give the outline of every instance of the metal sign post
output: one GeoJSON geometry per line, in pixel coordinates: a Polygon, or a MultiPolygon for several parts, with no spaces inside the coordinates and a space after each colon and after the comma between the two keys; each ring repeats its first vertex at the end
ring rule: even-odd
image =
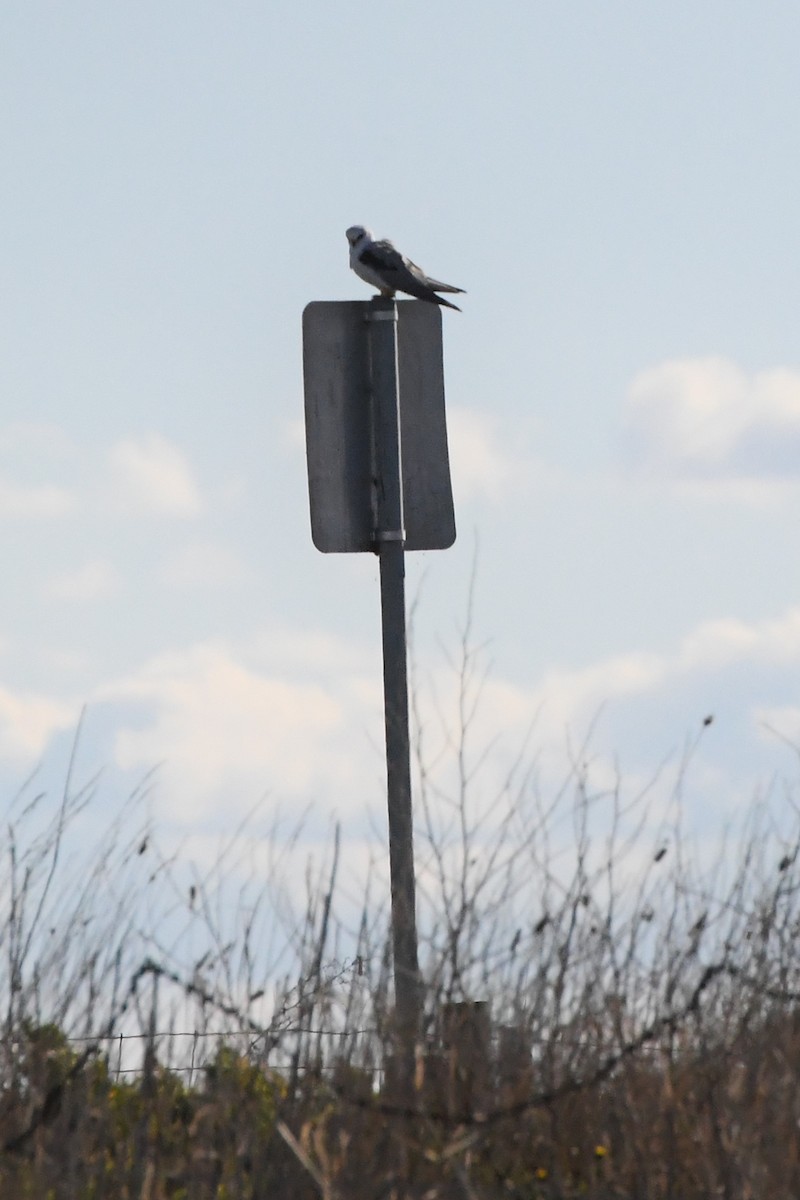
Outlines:
{"type": "Polygon", "coordinates": [[[421,1030],[422,995],[417,953],[405,612],[405,549],[447,549],[456,538],[446,436],[440,309],[427,303],[375,297],[371,302],[315,302],[307,306],[303,316],[306,435],[312,534],[315,546],[325,552],[374,552],[379,555],[380,569],[390,865],[395,996],[402,1076],[410,1084],[415,1043],[421,1030]]]}
{"type": "Polygon", "coordinates": [[[404,515],[402,480],[402,457],[397,340],[397,309],[394,299],[374,299],[369,317],[370,372],[375,432],[377,509],[376,543],[380,559],[380,570],[387,776],[393,948],[397,1018],[403,1047],[412,1048],[420,1030],[420,999],[415,906],[405,612],[404,515]]]}

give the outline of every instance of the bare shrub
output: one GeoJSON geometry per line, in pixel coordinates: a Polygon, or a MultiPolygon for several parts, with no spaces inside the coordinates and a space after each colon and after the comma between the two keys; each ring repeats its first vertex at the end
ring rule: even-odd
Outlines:
{"type": "Polygon", "coordinates": [[[592,755],[590,737],[569,754],[562,786],[546,791],[526,750],[512,757],[503,775],[482,774],[493,748],[475,741],[485,668],[466,631],[457,663],[457,722],[443,730],[450,757],[428,754],[431,730],[417,729],[419,921],[425,1006],[412,1096],[397,1086],[384,866],[370,863],[360,907],[353,904],[354,880],[342,880],[343,843],[336,826],[300,891],[294,879],[302,825],[254,830],[259,810],[220,844],[215,863],[204,868],[162,851],[146,813],[146,783],[84,854],[80,836],[99,784],[74,785],[72,768],[56,805],[27,785],[8,807],[5,880],[0,897],[0,997],[4,1022],[0,1101],[0,1188],[10,1196],[276,1197],[578,1198],[782,1200],[800,1195],[798,969],[800,825],[790,789],[779,824],[762,797],[713,858],[699,853],[681,829],[681,800],[690,790],[697,731],[679,762],[636,789],[592,755]]]}

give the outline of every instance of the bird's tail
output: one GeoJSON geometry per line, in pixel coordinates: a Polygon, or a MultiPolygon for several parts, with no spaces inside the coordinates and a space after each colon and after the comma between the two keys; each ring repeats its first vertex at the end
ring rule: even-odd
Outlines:
{"type": "Polygon", "coordinates": [[[465,294],[465,290],[455,286],[431,279],[426,279],[426,283],[434,290],[438,292],[453,293],[458,293],[465,294]]]}
{"type": "MultiPolygon", "coordinates": [[[[437,295],[435,298],[435,302],[441,306],[445,306],[459,312],[463,311],[458,306],[437,295]]],[[[450,289],[456,291],[461,291],[461,289],[450,289]]]]}

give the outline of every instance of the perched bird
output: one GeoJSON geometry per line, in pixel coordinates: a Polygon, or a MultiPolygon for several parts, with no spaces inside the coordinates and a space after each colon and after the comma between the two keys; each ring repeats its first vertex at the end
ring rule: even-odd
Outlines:
{"type": "Polygon", "coordinates": [[[371,231],[359,225],[354,225],[347,229],[346,236],[350,245],[350,267],[362,280],[375,287],[386,297],[393,297],[397,290],[426,301],[461,311],[456,305],[438,296],[438,292],[461,293],[465,290],[427,277],[422,269],[398,251],[390,240],[373,240],[371,231]]]}

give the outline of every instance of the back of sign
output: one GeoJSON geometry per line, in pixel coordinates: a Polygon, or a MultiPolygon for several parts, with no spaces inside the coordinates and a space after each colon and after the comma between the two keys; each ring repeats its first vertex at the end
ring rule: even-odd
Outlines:
{"type": "MultiPolygon", "coordinates": [[[[370,384],[368,322],[371,302],[311,302],[303,312],[303,327],[306,439],[313,544],[322,552],[354,552],[375,550],[375,453],[370,384]]],[[[407,550],[444,549],[452,545],[456,535],[445,417],[441,312],[436,306],[418,301],[398,301],[397,339],[405,541],[407,550]]]]}

